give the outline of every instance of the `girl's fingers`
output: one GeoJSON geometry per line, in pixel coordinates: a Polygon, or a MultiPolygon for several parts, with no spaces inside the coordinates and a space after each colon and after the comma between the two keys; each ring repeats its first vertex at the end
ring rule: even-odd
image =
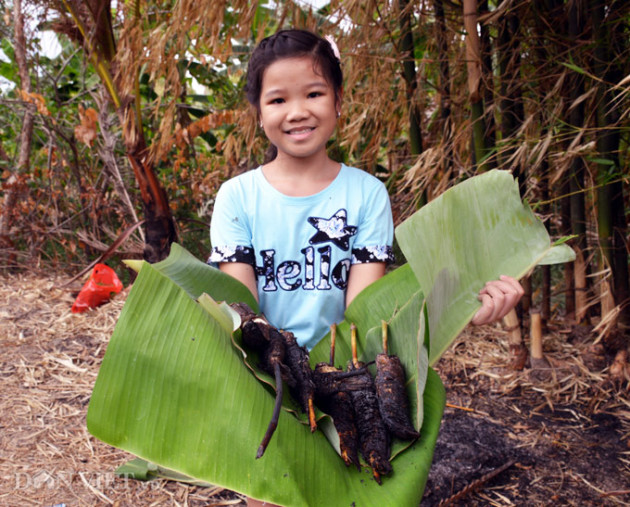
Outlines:
{"type": "Polygon", "coordinates": [[[487,322],[493,322],[499,319],[504,307],[506,303],[506,295],[501,286],[496,283],[487,283],[485,289],[486,293],[491,297],[491,302],[492,310],[488,318],[487,322]]]}
{"type": "Polygon", "coordinates": [[[501,310],[498,312],[497,319],[501,319],[515,307],[520,299],[522,295],[520,291],[510,283],[507,287],[504,281],[501,285],[497,285],[497,288],[502,292],[503,298],[503,304],[501,310]]]}
{"type": "Polygon", "coordinates": [[[493,305],[491,296],[485,293],[479,295],[479,299],[480,299],[482,303],[482,307],[476,313],[472,320],[472,325],[480,325],[484,324],[488,322],[488,318],[491,314],[493,309],[493,305]]]}
{"type": "Polygon", "coordinates": [[[499,280],[495,280],[488,282],[480,292],[479,297],[482,303],[482,307],[473,318],[472,324],[477,325],[493,322],[502,318],[514,308],[524,293],[523,288],[517,280],[508,276],[501,276],[499,280]]]}
{"type": "Polygon", "coordinates": [[[504,275],[500,275],[500,280],[510,284],[510,285],[518,295],[519,299],[524,295],[524,289],[518,281],[514,278],[509,276],[504,275]]]}
{"type": "Polygon", "coordinates": [[[501,281],[509,283],[510,289],[505,291],[506,299],[503,310],[501,314],[500,318],[502,318],[510,312],[518,303],[525,292],[523,288],[517,280],[511,277],[501,276],[501,281]]]}

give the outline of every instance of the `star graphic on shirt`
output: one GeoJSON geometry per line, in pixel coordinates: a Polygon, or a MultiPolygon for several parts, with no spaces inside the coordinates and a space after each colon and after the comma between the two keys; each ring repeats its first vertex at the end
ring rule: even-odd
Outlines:
{"type": "Polygon", "coordinates": [[[317,232],[309,239],[310,244],[315,244],[324,243],[329,241],[343,250],[349,250],[349,238],[353,236],[357,233],[357,227],[347,225],[347,213],[345,209],[340,209],[329,219],[314,217],[309,217],[308,222],[316,228],[317,232]]]}

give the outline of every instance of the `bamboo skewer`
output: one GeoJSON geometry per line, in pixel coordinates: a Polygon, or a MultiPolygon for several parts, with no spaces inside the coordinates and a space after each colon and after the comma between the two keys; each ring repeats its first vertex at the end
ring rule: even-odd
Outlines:
{"type": "Polygon", "coordinates": [[[387,322],[384,320],[381,321],[382,335],[383,353],[388,355],[388,329],[387,322]]]}
{"type": "Polygon", "coordinates": [[[351,337],[352,359],[352,363],[355,368],[359,368],[359,364],[357,350],[357,330],[356,326],[353,322],[350,327],[351,331],[351,337]]]}
{"type": "Polygon", "coordinates": [[[330,351],[329,364],[330,366],[334,366],[335,347],[336,345],[336,324],[332,324],[330,327],[331,337],[331,344],[330,351]]]}
{"type": "Polygon", "coordinates": [[[307,404],[308,402],[308,416],[311,433],[314,433],[317,429],[317,425],[315,412],[313,399],[309,398],[307,404]]]}

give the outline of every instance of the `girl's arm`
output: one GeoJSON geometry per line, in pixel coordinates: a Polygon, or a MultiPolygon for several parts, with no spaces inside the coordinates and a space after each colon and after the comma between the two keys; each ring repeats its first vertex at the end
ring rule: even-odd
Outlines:
{"type": "Polygon", "coordinates": [[[230,275],[248,287],[258,303],[258,296],[256,279],[254,269],[250,264],[238,262],[226,262],[218,264],[221,271],[230,275]]]}
{"type": "Polygon", "coordinates": [[[386,264],[383,262],[372,262],[374,263],[353,264],[349,270],[348,283],[346,291],[346,308],[359,293],[359,292],[372,283],[384,276],[386,268],[386,264]]]}

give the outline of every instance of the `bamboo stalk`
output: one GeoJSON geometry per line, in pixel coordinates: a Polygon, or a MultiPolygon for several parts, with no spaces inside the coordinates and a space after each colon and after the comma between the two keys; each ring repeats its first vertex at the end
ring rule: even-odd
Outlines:
{"type": "Polygon", "coordinates": [[[542,321],[540,311],[536,309],[531,311],[530,316],[530,363],[531,365],[530,378],[537,382],[547,382],[553,378],[553,372],[550,364],[543,352],[543,346],[542,321]]]}
{"type": "Polygon", "coordinates": [[[508,332],[508,341],[510,345],[522,343],[522,337],[518,317],[515,309],[512,309],[503,319],[505,327],[508,332]]]}
{"type": "Polygon", "coordinates": [[[609,279],[601,281],[600,297],[600,301],[601,313],[602,319],[613,312],[616,306],[614,300],[610,284],[609,279]]]}
{"type": "Polygon", "coordinates": [[[521,370],[524,368],[527,357],[527,350],[523,344],[523,342],[519,319],[515,309],[512,309],[503,319],[504,327],[508,334],[508,341],[510,353],[512,357],[511,367],[516,370],[521,370]]]}
{"type": "Polygon", "coordinates": [[[587,285],[586,274],[586,265],[582,251],[578,248],[576,248],[576,256],[574,274],[575,281],[574,283],[575,289],[576,311],[575,309],[576,323],[581,323],[587,316],[587,312],[588,306],[586,289],[587,285]]]}
{"type": "Polygon", "coordinates": [[[542,341],[542,321],[540,311],[532,311],[530,314],[530,351],[532,360],[536,359],[540,360],[544,359],[542,341]]]}

